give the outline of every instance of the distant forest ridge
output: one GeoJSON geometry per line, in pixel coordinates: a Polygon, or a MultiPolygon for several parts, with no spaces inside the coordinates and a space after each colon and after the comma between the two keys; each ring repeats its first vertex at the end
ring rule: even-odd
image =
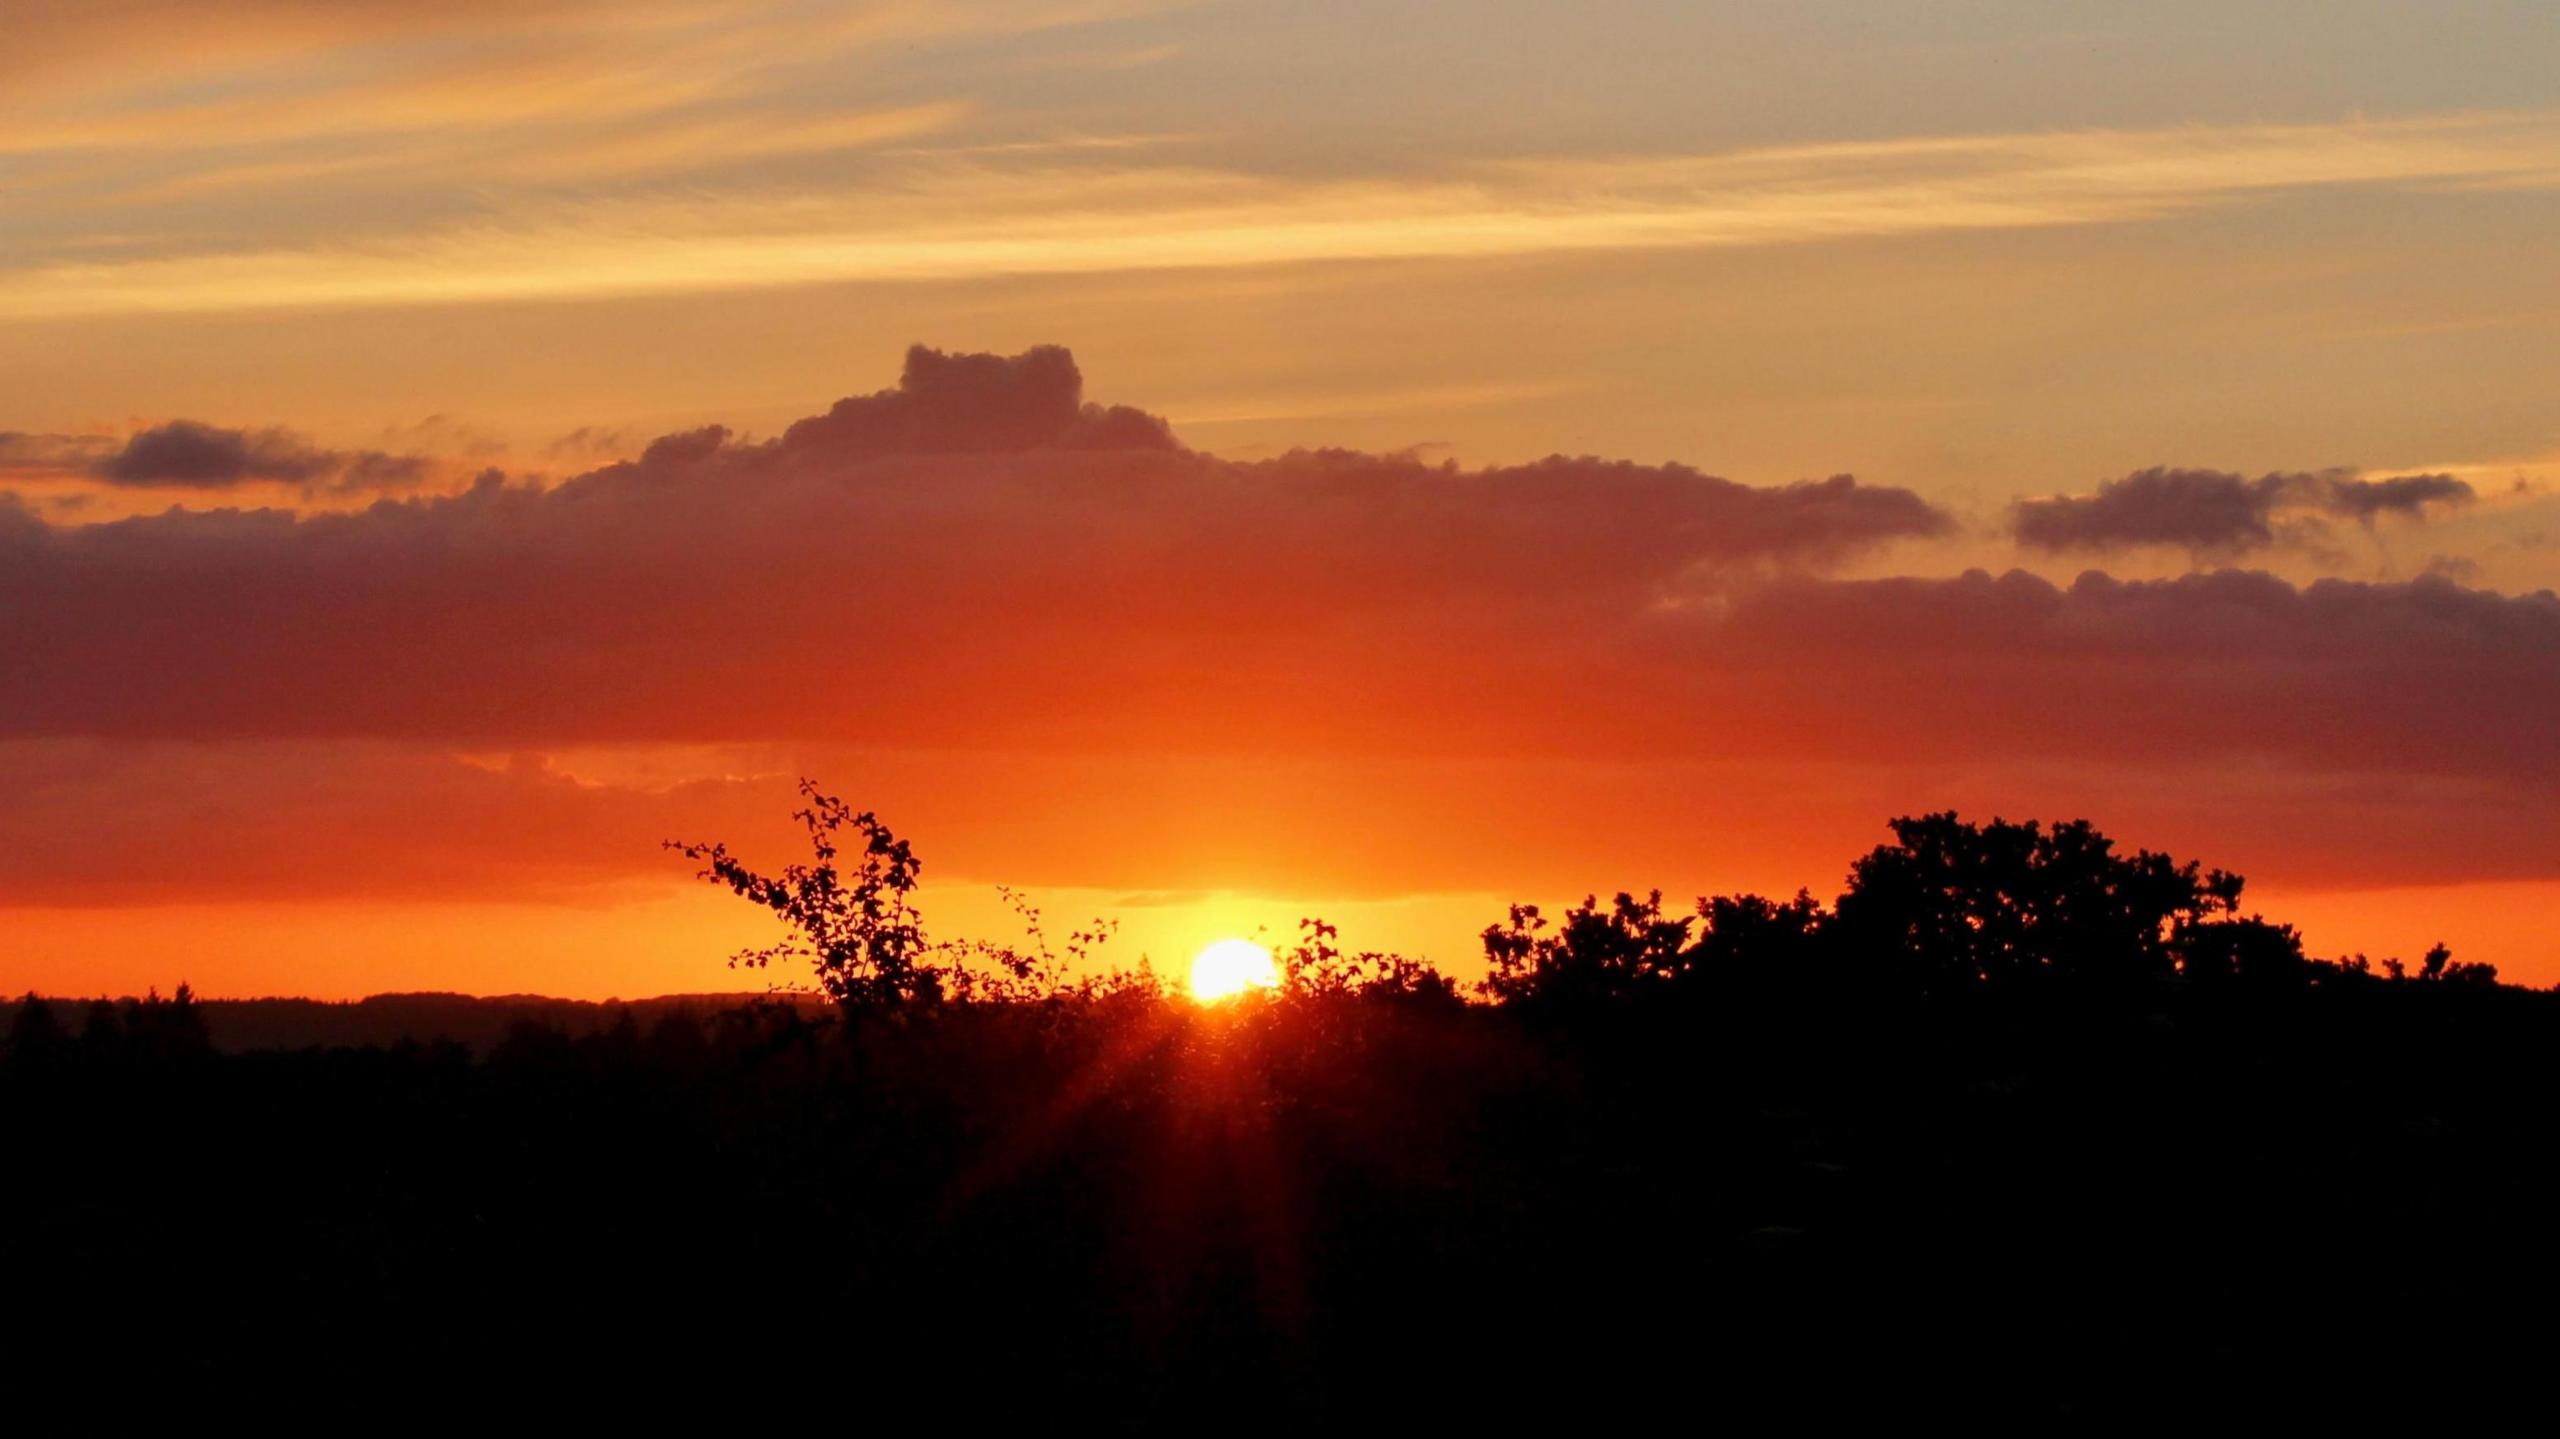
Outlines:
{"type": "MultiPolygon", "coordinates": [[[[311,1048],[391,1047],[403,1043],[453,1042],[478,1052],[492,1049],[520,1026],[532,1026],[576,1038],[606,1033],[627,1020],[646,1029],[669,1017],[703,1018],[755,1004],[782,1003],[823,1010],[833,1006],[821,996],[751,992],[684,994],[631,1000],[586,1001],[533,995],[478,996],[441,992],[383,993],[348,1002],[282,997],[190,1000],[213,1049],[230,1053],[311,1048]]],[[[84,1010],[100,1001],[87,997],[47,997],[47,1001],[75,1031],[81,1025],[84,1010]]],[[[22,1001],[0,1001],[1,1033],[12,1028],[22,1001]]],[[[128,997],[107,1001],[122,1015],[148,1004],[149,1000],[128,997]]]]}

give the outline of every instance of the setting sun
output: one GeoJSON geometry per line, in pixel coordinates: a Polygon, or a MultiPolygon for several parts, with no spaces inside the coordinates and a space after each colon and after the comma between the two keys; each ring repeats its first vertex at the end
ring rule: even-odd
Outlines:
{"type": "Polygon", "coordinates": [[[1265,947],[1243,939],[1227,937],[1207,945],[1194,957],[1189,976],[1189,988],[1194,999],[1202,1003],[1217,1003],[1251,989],[1274,989],[1281,979],[1272,953],[1265,947]]]}

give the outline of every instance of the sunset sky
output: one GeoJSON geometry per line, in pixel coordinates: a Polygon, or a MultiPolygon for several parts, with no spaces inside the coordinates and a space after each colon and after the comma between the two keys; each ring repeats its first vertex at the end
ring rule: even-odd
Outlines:
{"type": "Polygon", "coordinates": [[[770,928],[658,845],[713,837],[772,865],[797,857],[786,812],[805,773],[914,838],[939,930],[1002,934],[995,883],[1028,890],[1052,925],[1117,916],[1116,955],[1176,967],[1204,943],[1325,914],[1353,947],[1403,948],[1472,975],[1476,933],[1507,904],[1623,888],[1832,894],[1896,813],[2065,818],[2250,876],[2249,907],[2301,924],[2315,953],[2415,954],[2437,939],[2537,985],[2560,981],[2560,23],[2549,3],[1330,3],[588,3],[584,0],[0,0],[0,990],[350,995],[408,988],[624,996],[740,987],[720,961],[770,928]]]}

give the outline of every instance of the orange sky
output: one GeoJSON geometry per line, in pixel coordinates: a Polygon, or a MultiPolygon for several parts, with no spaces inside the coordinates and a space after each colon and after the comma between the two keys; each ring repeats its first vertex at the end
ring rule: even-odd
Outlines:
{"type": "Polygon", "coordinates": [[[1628,888],[1836,892],[1850,860],[1907,811],[2066,817],[2252,876],[2251,899],[2326,952],[2416,953],[2436,939],[2536,983],[2560,982],[2560,599],[2560,118],[2547,92],[2560,33],[2530,6],[1975,5],[1025,4],[111,3],[33,5],[0,59],[0,989],[346,994],[410,988],[628,995],[732,985],[721,955],[767,936],[656,846],[680,835],[790,859],[790,782],[808,773],[916,838],[942,928],[994,932],[1003,882],[1171,967],[1208,939],[1329,915],[1353,945],[1407,948],[1462,969],[1505,902],[1628,888]]]}

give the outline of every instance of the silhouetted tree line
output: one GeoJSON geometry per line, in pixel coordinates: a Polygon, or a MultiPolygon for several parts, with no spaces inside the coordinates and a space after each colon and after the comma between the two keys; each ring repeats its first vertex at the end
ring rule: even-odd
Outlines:
{"type": "Polygon", "coordinates": [[[17,1004],[0,1068],[1,1221],[18,1369],[68,1393],[85,1363],[121,1384],[304,1400],[331,1385],[508,1403],[527,1384],[668,1407],[679,1393],[821,1405],[851,1422],[1089,1413],[1111,1421],[1262,1425],[1315,1418],[1603,1425],[1740,1422],[2477,1420],[2540,1385],[2560,1240],[2540,1209],[2559,1177],[2559,995],[2511,987],[2436,950],[2413,966],[2309,959],[2293,931],[2243,913],[2237,878],[2110,845],[2091,828],[1903,819],[1833,902],[1722,895],[1680,913],[1652,895],[1511,914],[1488,931],[1483,1001],[1417,960],[1350,950],[1319,920],[1286,944],[1280,993],[1211,1009],[1171,998],[1150,970],[1099,967],[1100,925],[1051,945],[1027,902],[1019,945],[945,944],[914,913],[915,856],[876,820],[811,793],[812,862],[764,877],[713,845],[689,850],[717,880],[775,913],[832,1000],[610,1009],[579,1027],[531,1010],[480,1051],[439,1039],[218,1052],[192,993],[105,1005],[17,1004]]]}
{"type": "MultiPolygon", "coordinates": [[[[2131,989],[2175,981],[2192,986],[2342,984],[2376,977],[2367,959],[2313,960],[2295,928],[2241,913],[2242,877],[2143,849],[2126,855],[2088,821],[1969,824],[1952,812],[1891,820],[1894,841],[1856,860],[1838,903],[1826,908],[1804,891],[1785,901],[1754,894],[1701,897],[1690,915],[1665,911],[1662,893],[1619,892],[1605,907],[1593,896],[1553,921],[1536,905],[1516,905],[1481,937],[1489,972],[1476,991],[1497,1004],[1547,1008],[1772,992],[1948,994],[1979,989],[2131,989]]],[[[716,844],[669,843],[704,866],[701,876],[774,913],[787,927],[784,941],[735,956],[732,966],[761,969],[778,960],[808,964],[820,991],[845,1006],[883,1008],[973,999],[1018,1000],[1074,996],[1096,985],[1154,984],[1146,972],[1091,978],[1091,960],[1110,932],[1104,921],[1074,934],[1063,956],[1046,945],[1037,910],[1013,895],[1029,944],[932,941],[913,900],[922,862],[883,822],[804,781],[799,812],[814,858],[767,876],[716,844]]],[[[1425,962],[1378,952],[1343,953],[1333,925],[1310,918],[1284,957],[1287,993],[1456,1000],[1456,984],[1425,962]]],[[[2456,962],[2437,944],[2413,975],[2399,959],[2384,960],[2382,978],[2494,986],[2494,966],[2456,962]]]]}
{"type": "MultiPolygon", "coordinates": [[[[1622,891],[1605,907],[1590,898],[1553,924],[1534,906],[1517,906],[1483,937],[1490,970],[1483,991],[1500,1002],[1540,1005],[1796,990],[1864,989],[1917,995],[2029,989],[2132,990],[2174,982],[2192,987],[2345,985],[2376,978],[2364,956],[2325,961],[2309,957],[2295,928],[2239,912],[2243,878],[2145,850],[2125,855],[2087,821],[1971,824],[1951,812],[1893,820],[1894,841],[1857,860],[1837,905],[1826,909],[1805,892],[1783,901],[1751,894],[1701,898],[1691,916],[1666,913],[1659,890],[1640,899],[1622,891]]],[[[2388,980],[2494,986],[2495,966],[2455,962],[2439,943],[2413,975],[2396,959],[2383,962],[2388,980]]]]}
{"type": "Polygon", "coordinates": [[[191,987],[183,982],[165,1000],[155,988],[142,998],[94,999],[83,1008],[75,1031],[58,1012],[54,1002],[30,992],[18,1003],[7,1032],[9,1059],[14,1063],[41,1064],[76,1056],[86,1060],[150,1064],[182,1063],[203,1058],[213,1052],[209,1032],[191,987]]]}

